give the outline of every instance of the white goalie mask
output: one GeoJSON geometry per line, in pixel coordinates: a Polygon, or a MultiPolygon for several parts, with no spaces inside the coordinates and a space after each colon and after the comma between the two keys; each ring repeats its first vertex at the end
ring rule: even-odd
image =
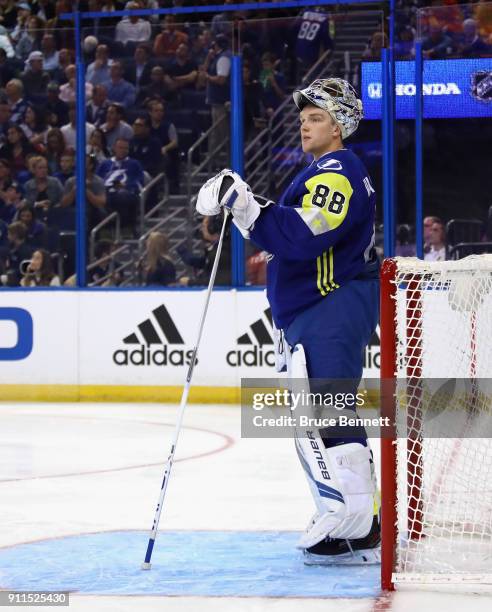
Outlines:
{"type": "Polygon", "coordinates": [[[312,104],[328,112],[340,128],[343,139],[347,138],[357,130],[360,121],[363,117],[363,106],[354,89],[347,81],[339,78],[317,79],[304,89],[295,91],[293,95],[294,102],[300,111],[308,104],[312,104]]]}

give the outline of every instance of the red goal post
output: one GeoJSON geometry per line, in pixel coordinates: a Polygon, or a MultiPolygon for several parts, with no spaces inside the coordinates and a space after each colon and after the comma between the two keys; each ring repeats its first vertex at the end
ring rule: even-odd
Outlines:
{"type": "Polygon", "coordinates": [[[411,258],[385,259],[381,273],[381,382],[382,414],[395,424],[390,433],[381,439],[382,539],[381,581],[383,590],[392,590],[401,584],[492,585],[492,438],[486,437],[492,417],[489,383],[492,378],[492,255],[482,255],[451,262],[426,262],[411,258]]]}

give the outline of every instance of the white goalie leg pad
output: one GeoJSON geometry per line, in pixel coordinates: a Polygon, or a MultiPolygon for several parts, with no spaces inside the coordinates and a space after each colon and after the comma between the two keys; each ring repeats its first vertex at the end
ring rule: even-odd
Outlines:
{"type": "MultiPolygon", "coordinates": [[[[326,449],[317,428],[306,429],[296,428],[296,448],[313,496],[317,511],[299,542],[299,548],[308,548],[322,541],[326,538],[353,539],[363,538],[370,532],[374,511],[374,494],[376,490],[376,484],[369,446],[356,443],[345,444],[326,449]]],[[[304,350],[299,343],[293,349],[289,362],[289,376],[292,393],[309,393],[309,381],[304,350]]]]}
{"type": "MultiPolygon", "coordinates": [[[[296,449],[307,479],[317,510],[315,517],[317,519],[328,514],[333,515],[334,525],[343,520],[345,513],[345,504],[339,483],[335,472],[332,468],[318,429],[314,428],[309,429],[295,428],[295,439],[296,449]],[[334,517],[339,515],[338,520],[334,517]]],[[[305,352],[301,344],[297,344],[293,349],[288,360],[289,383],[292,394],[306,394],[310,392],[305,352]]],[[[308,546],[313,545],[324,539],[327,534],[326,529],[318,536],[315,527],[319,522],[312,520],[307,528],[313,527],[312,535],[315,539],[308,546]]],[[[301,549],[307,546],[299,543],[301,549]]],[[[305,541],[302,537],[301,542],[305,541]]]]}
{"type": "Polygon", "coordinates": [[[344,539],[356,539],[366,537],[371,529],[374,513],[374,494],[376,489],[370,462],[370,449],[358,443],[351,443],[324,450],[325,461],[330,475],[333,488],[338,490],[342,499],[341,503],[324,483],[317,483],[319,493],[322,500],[322,509],[317,504],[318,512],[313,518],[305,533],[301,537],[298,547],[303,548],[308,548],[323,541],[326,537],[344,539]]]}

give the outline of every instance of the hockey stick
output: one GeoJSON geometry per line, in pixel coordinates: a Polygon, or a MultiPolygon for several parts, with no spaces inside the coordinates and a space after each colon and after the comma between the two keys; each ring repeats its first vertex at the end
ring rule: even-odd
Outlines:
{"type": "MultiPolygon", "coordinates": [[[[152,528],[150,532],[148,544],[144,562],[142,564],[142,570],[151,570],[151,558],[157,534],[161,513],[170,476],[177,444],[187,403],[192,377],[202,333],[212,291],[214,285],[223,243],[226,225],[231,210],[226,206],[224,209],[224,217],[214,262],[211,273],[199,326],[197,338],[183,389],[177,420],[174,432],[174,437],[171,446],[170,452],[165,465],[163,478],[159,497],[156,509],[152,528]]],[[[227,177],[223,179],[219,197],[224,193],[233,180],[227,177]],[[224,185],[227,181],[228,185],[224,185]]],[[[234,192],[230,200],[238,195],[234,192]]],[[[232,206],[233,202],[229,201],[227,205],[232,206]]]]}

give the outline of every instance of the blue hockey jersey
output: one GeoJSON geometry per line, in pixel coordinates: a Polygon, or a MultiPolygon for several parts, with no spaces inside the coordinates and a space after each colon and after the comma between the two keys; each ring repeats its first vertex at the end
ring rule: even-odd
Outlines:
{"type": "Polygon", "coordinates": [[[365,167],[358,157],[349,150],[343,149],[325,155],[313,162],[298,174],[283,194],[277,205],[272,205],[264,209],[251,230],[251,239],[261,248],[273,255],[267,266],[267,293],[276,327],[286,328],[298,314],[322,299],[330,299],[330,294],[351,279],[378,277],[378,263],[374,248],[375,192],[365,167]]]}

